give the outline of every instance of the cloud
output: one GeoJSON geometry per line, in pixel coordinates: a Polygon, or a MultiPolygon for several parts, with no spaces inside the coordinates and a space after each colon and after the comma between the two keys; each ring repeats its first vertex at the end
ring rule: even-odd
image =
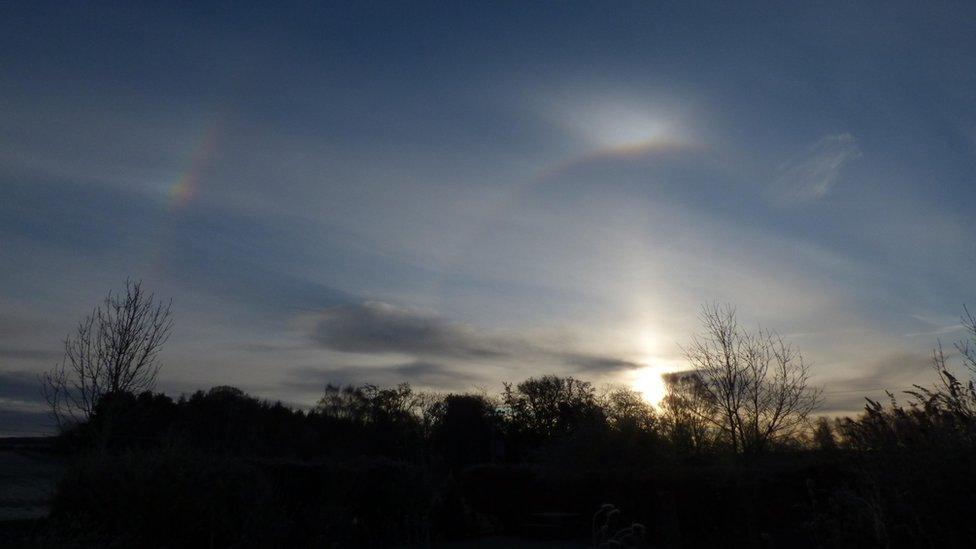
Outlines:
{"type": "MultiPolygon", "coordinates": [[[[429,313],[403,308],[380,302],[366,302],[358,304],[341,305],[327,309],[321,313],[312,337],[325,348],[346,352],[375,353],[403,353],[424,356],[441,356],[479,358],[497,357],[509,354],[504,342],[485,337],[462,325],[449,322],[429,313]]],[[[509,344],[518,344],[510,340],[509,344]]]]}
{"type": "MultiPolygon", "coordinates": [[[[469,373],[474,363],[482,364],[489,363],[512,371],[530,365],[537,369],[556,368],[567,373],[577,374],[584,373],[601,375],[642,367],[638,363],[622,358],[575,351],[570,343],[558,344],[533,340],[529,337],[483,332],[469,326],[442,318],[432,312],[403,308],[380,302],[341,305],[324,310],[319,315],[312,331],[313,340],[326,349],[352,353],[413,355],[416,361],[384,370],[401,376],[399,380],[421,379],[434,385],[460,378],[481,379],[469,373]]],[[[353,379],[375,373],[367,368],[344,371],[353,379]]]]}
{"type": "Polygon", "coordinates": [[[965,330],[965,326],[962,322],[960,318],[946,315],[937,315],[931,316],[918,314],[914,314],[910,317],[924,325],[923,329],[905,334],[905,337],[928,337],[928,338],[953,334],[961,333],[965,330]]]}
{"type": "Polygon", "coordinates": [[[854,376],[831,380],[825,384],[824,401],[820,411],[826,413],[854,413],[862,409],[865,403],[865,396],[875,399],[884,397],[884,391],[889,391],[898,396],[903,391],[911,389],[913,384],[920,383],[920,376],[927,372],[931,365],[931,356],[917,353],[903,352],[888,355],[868,364],[854,376]]]}
{"type": "Polygon", "coordinates": [[[828,194],[838,181],[841,170],[846,164],[862,156],[855,137],[847,133],[824,136],[809,148],[802,157],[786,164],[777,182],[776,188],[785,194],[785,202],[803,202],[819,200],[828,194]]]}
{"type": "Polygon", "coordinates": [[[329,368],[303,368],[294,371],[292,378],[285,383],[286,387],[317,392],[327,383],[340,384],[352,384],[371,383],[381,386],[387,386],[405,382],[417,385],[433,387],[440,389],[453,389],[462,390],[486,381],[469,370],[462,368],[455,368],[436,362],[418,360],[386,366],[372,366],[348,365],[329,368]]]}
{"type": "Polygon", "coordinates": [[[56,431],[56,424],[50,413],[42,412],[0,409],[0,437],[25,436],[50,435],[56,431]]]}
{"type": "Polygon", "coordinates": [[[41,383],[36,373],[24,371],[0,371],[0,436],[21,436],[50,434],[54,432],[55,426],[53,418],[47,408],[47,404],[43,397],[43,393],[41,383]]]}
{"type": "Polygon", "coordinates": [[[36,373],[23,371],[0,371],[0,400],[26,402],[39,402],[43,400],[41,383],[36,373]]]}
{"type": "Polygon", "coordinates": [[[636,362],[618,358],[583,354],[568,353],[563,355],[565,362],[571,365],[579,367],[577,373],[609,373],[624,370],[638,369],[645,366],[636,362]]]}
{"type": "Polygon", "coordinates": [[[35,334],[35,333],[48,331],[59,325],[46,319],[40,319],[26,313],[17,315],[13,315],[4,313],[0,313],[0,339],[12,339],[35,334]]]}
{"type": "Polygon", "coordinates": [[[60,357],[61,353],[52,351],[32,349],[8,347],[0,347],[0,358],[9,359],[29,361],[45,361],[54,360],[60,357]]]}

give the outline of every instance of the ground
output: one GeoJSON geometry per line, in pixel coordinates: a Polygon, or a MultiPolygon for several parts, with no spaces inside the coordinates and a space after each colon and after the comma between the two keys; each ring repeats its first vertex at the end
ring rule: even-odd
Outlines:
{"type": "Polygon", "coordinates": [[[57,482],[64,470],[64,460],[52,451],[50,441],[46,439],[0,439],[0,522],[42,518],[47,515],[49,498],[57,482]]]}

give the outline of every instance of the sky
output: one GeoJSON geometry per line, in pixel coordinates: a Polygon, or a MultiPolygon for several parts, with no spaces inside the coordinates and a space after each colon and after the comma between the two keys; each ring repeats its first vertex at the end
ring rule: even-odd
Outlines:
{"type": "Polygon", "coordinates": [[[5,433],[37,433],[48,429],[36,377],[60,359],[63,339],[106,293],[135,278],[172,304],[175,328],[163,354],[158,389],[176,394],[223,384],[299,406],[314,405],[325,383],[398,383],[437,391],[497,390],[503,382],[549,373],[635,387],[659,396],[661,373],[685,368],[682,347],[698,329],[697,313],[704,303],[733,303],[744,326],[775,329],[802,351],[826,397],[822,413],[857,413],[867,397],[928,382],[930,350],[963,337],[958,321],[964,304],[976,305],[972,275],[976,266],[976,55],[976,9],[964,3],[424,2],[285,3],[77,3],[9,2],[0,7],[0,421],[5,433]]]}

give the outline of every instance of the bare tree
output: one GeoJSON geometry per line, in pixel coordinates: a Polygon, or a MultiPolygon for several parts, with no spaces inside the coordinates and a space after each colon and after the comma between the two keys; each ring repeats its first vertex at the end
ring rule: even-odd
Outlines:
{"type": "Polygon", "coordinates": [[[685,356],[701,378],[712,409],[706,415],[722,432],[736,453],[756,453],[768,448],[770,443],[793,435],[806,424],[809,416],[820,404],[822,390],[809,386],[809,367],[798,350],[785,342],[774,332],[760,329],[754,332],[747,331],[737,324],[735,307],[715,305],[703,307],[699,316],[705,332],[694,337],[690,346],[685,349],[685,356]]]}
{"type": "Polygon", "coordinates": [[[662,427],[674,444],[686,451],[700,452],[710,445],[714,432],[713,421],[716,408],[709,393],[706,389],[700,375],[694,371],[684,371],[664,374],[663,378],[668,391],[661,402],[662,427]]]}
{"type": "Polygon", "coordinates": [[[158,301],[154,295],[143,290],[141,281],[126,281],[124,293],[110,292],[64,341],[64,356],[60,363],[42,376],[44,393],[60,427],[88,419],[100,399],[107,394],[123,392],[141,392],[153,389],[160,366],[158,355],[169,336],[172,328],[171,303],[158,301]]]}
{"type": "Polygon", "coordinates": [[[961,319],[962,324],[967,334],[966,339],[958,342],[955,345],[962,358],[964,365],[969,371],[972,376],[976,377],[976,317],[968,308],[964,306],[964,313],[961,319]]]}

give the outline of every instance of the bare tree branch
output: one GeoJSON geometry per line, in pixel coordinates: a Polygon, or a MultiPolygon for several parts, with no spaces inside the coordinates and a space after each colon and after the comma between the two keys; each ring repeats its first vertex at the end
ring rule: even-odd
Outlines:
{"type": "Polygon", "coordinates": [[[714,424],[737,453],[763,451],[773,442],[789,436],[805,425],[809,416],[820,403],[822,391],[809,385],[809,367],[798,350],[772,331],[760,329],[754,332],[746,331],[738,323],[734,306],[713,304],[702,308],[699,317],[704,329],[702,334],[693,337],[692,342],[685,350],[685,356],[702,382],[700,389],[707,398],[701,400],[709,406],[698,407],[700,417],[714,424]]]}
{"type": "Polygon", "coordinates": [[[161,365],[158,361],[158,354],[168,339],[172,328],[171,301],[158,301],[155,296],[144,292],[141,281],[126,280],[124,293],[110,292],[64,341],[64,356],[60,363],[42,376],[44,394],[60,428],[89,418],[101,397],[110,393],[147,391],[153,388],[161,365]]]}

